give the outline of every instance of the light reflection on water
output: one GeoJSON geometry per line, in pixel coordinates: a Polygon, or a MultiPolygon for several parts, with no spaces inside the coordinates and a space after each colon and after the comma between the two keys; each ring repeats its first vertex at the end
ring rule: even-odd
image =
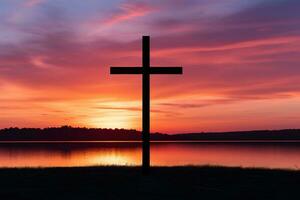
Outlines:
{"type": "MultiPolygon", "coordinates": [[[[220,142],[216,143],[208,142],[210,143],[198,142],[200,143],[169,142],[159,143],[155,142],[151,144],[151,165],[158,166],[199,165],[212,165],[231,166],[254,167],[281,168],[298,169],[300,166],[300,143],[248,143],[228,142],[224,143],[220,142]]],[[[124,165],[140,165],[141,161],[141,143],[129,142],[123,142],[119,143],[115,142],[62,142],[60,143],[0,143],[0,167],[42,167],[65,166],[124,165]]]]}

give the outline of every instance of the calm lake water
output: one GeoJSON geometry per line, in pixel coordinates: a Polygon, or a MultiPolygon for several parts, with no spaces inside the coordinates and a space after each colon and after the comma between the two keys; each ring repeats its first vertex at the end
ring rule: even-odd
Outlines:
{"type": "MultiPolygon", "coordinates": [[[[171,166],[194,165],[210,165],[231,166],[252,167],[281,168],[296,169],[300,168],[300,143],[294,142],[275,142],[265,142],[261,143],[249,142],[246,143],[238,142],[151,142],[151,165],[156,166],[171,166]]],[[[113,165],[141,165],[141,143],[137,142],[65,142],[47,143],[43,143],[0,143],[0,167],[35,167],[70,166],[91,166],[98,165],[102,166],[113,165]]]]}

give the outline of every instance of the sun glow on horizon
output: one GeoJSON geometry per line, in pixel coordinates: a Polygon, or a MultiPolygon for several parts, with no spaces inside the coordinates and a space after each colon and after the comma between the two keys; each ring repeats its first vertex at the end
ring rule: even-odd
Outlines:
{"type": "Polygon", "coordinates": [[[116,114],[109,114],[101,117],[89,118],[87,124],[92,127],[103,128],[119,128],[132,129],[137,127],[134,122],[134,118],[136,117],[124,116],[118,116],[117,112],[116,114]]]}
{"type": "Polygon", "coordinates": [[[133,129],[137,129],[141,126],[139,125],[141,108],[140,103],[136,101],[115,101],[111,100],[113,101],[102,103],[95,103],[93,106],[90,117],[87,118],[85,123],[89,126],[93,127],[102,128],[118,128],[133,129]]]}

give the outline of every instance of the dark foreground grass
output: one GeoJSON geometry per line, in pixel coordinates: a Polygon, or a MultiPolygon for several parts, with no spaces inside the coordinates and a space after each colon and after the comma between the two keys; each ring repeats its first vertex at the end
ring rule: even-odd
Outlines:
{"type": "Polygon", "coordinates": [[[300,171],[288,171],[278,170],[256,169],[227,168],[221,167],[154,167],[149,175],[142,175],[140,168],[134,167],[84,167],[80,168],[57,168],[35,169],[0,169],[0,200],[26,199],[30,200],[35,199],[41,200],[45,199],[58,200],[56,199],[73,200],[80,199],[84,200],[95,199],[138,199],[142,200],[149,199],[153,200],[158,199],[262,199],[300,199],[300,171]]]}

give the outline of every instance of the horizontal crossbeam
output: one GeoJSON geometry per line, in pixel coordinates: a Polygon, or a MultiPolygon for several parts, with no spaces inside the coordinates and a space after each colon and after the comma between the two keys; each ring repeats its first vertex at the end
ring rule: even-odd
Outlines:
{"type": "Polygon", "coordinates": [[[147,71],[144,72],[145,68],[139,67],[111,67],[110,69],[110,73],[113,74],[140,74],[147,73],[148,69],[149,70],[149,74],[183,74],[182,67],[154,67],[146,68],[147,71]]]}
{"type": "Polygon", "coordinates": [[[182,74],[183,72],[182,67],[150,67],[150,74],[182,74]]]}
{"type": "Polygon", "coordinates": [[[110,70],[110,74],[142,74],[143,70],[142,67],[111,67],[110,70]]]}

